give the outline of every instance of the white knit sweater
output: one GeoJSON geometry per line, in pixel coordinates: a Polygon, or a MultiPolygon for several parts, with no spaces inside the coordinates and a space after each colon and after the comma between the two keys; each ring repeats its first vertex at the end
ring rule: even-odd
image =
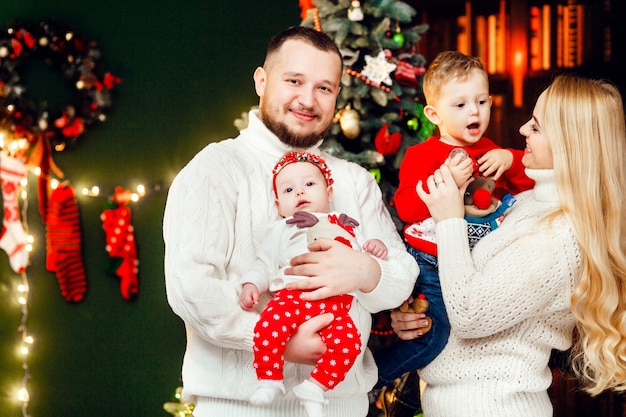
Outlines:
{"type": "Polygon", "coordinates": [[[463,219],[450,219],[440,222],[436,228],[439,245],[439,272],[443,295],[452,330],[448,343],[443,352],[420,373],[427,384],[423,399],[425,417],[547,417],[552,416],[552,408],[547,392],[553,378],[547,364],[552,349],[566,350],[571,344],[574,318],[571,312],[570,299],[581,264],[581,253],[569,223],[561,216],[548,225],[540,219],[558,207],[558,194],[552,170],[527,170],[528,176],[536,181],[535,189],[516,195],[517,202],[499,227],[480,241],[470,254],[468,247],[466,223],[463,219]]]}
{"type": "MultiPolygon", "coordinates": [[[[304,416],[304,410],[291,393],[267,407],[252,407],[247,400],[258,384],[252,365],[252,336],[258,313],[242,311],[238,304],[239,278],[253,263],[268,226],[278,218],[271,186],[272,169],[282,155],[290,150],[260,122],[255,112],[250,112],[250,125],[236,138],[211,144],[197,154],[177,176],[170,188],[164,216],[165,270],[167,297],[173,311],[184,320],[187,334],[187,345],[183,366],[184,398],[196,401],[213,416],[304,416]]],[[[349,213],[363,225],[363,233],[368,236],[381,236],[390,247],[387,261],[378,261],[383,273],[379,285],[370,293],[358,293],[351,314],[363,337],[363,345],[367,344],[371,322],[370,313],[395,307],[408,297],[418,273],[418,267],[406,250],[382,201],[380,191],[372,175],[358,165],[323,154],[334,176],[334,210],[349,213]]],[[[366,416],[368,406],[367,393],[377,380],[377,369],[368,350],[362,354],[344,382],[328,395],[330,402],[326,407],[327,417],[366,416]]],[[[287,364],[285,371],[285,384],[288,391],[308,376],[312,367],[287,364]]],[[[308,150],[319,154],[319,149],[308,150]]]]}

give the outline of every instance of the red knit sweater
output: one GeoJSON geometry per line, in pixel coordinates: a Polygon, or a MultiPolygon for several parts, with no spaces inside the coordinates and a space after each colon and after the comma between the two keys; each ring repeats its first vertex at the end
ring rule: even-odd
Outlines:
{"type": "MultiPolygon", "coordinates": [[[[399,186],[395,194],[394,201],[399,217],[407,226],[411,224],[431,217],[427,207],[417,194],[416,185],[420,179],[425,184],[428,177],[443,164],[452,149],[460,147],[446,144],[434,136],[423,142],[408,148],[400,167],[399,174],[399,186]]],[[[524,151],[506,148],[513,153],[513,162],[511,168],[505,172],[501,178],[497,181],[496,186],[514,195],[520,192],[530,189],[534,186],[534,181],[526,176],[524,166],[521,162],[524,151]]],[[[501,148],[487,137],[482,137],[475,145],[461,148],[466,150],[475,162],[488,151],[501,148]]],[[[436,248],[430,243],[405,234],[408,243],[416,249],[436,255],[436,248]]]]}

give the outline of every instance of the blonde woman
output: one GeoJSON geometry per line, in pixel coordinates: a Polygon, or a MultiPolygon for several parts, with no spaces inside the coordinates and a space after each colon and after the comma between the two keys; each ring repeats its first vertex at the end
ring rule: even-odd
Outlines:
{"type": "MultiPolygon", "coordinates": [[[[423,397],[423,409],[428,417],[450,417],[470,415],[520,417],[525,416],[550,417],[553,413],[547,390],[551,383],[548,361],[552,349],[567,350],[574,342],[572,360],[577,374],[586,382],[588,392],[594,395],[608,389],[626,391],[626,189],[626,132],[622,99],[617,89],[608,82],[572,76],[559,76],[539,97],[531,119],[519,129],[527,141],[523,161],[528,176],[536,181],[535,189],[516,195],[517,202],[500,227],[480,241],[471,253],[468,246],[462,201],[464,187],[459,191],[447,167],[443,166],[421,184],[419,193],[437,222],[440,277],[443,295],[451,326],[450,339],[443,352],[420,373],[427,384],[423,397]],[[575,327],[579,337],[572,339],[575,327]]],[[[415,337],[418,318],[396,311],[393,315],[393,327],[403,340],[415,337]]]]}

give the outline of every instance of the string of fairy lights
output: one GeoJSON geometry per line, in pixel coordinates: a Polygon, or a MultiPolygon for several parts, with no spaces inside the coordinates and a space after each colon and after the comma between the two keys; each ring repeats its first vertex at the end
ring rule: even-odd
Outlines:
{"type": "MultiPolygon", "coordinates": [[[[27,408],[32,399],[28,388],[31,376],[28,358],[34,348],[36,340],[35,336],[31,333],[28,326],[30,291],[29,277],[26,269],[18,274],[19,278],[13,287],[14,295],[12,295],[21,313],[21,319],[17,330],[18,334],[16,352],[20,359],[23,373],[20,381],[15,384],[12,390],[14,399],[21,405],[22,417],[32,417],[27,408]]],[[[30,253],[36,245],[35,239],[30,233],[28,226],[28,204],[29,200],[28,189],[28,174],[20,182],[20,206],[21,222],[26,234],[26,250],[30,253]]],[[[0,150],[13,155],[22,153],[28,146],[26,139],[8,140],[4,133],[0,131],[0,150]]],[[[128,190],[130,202],[137,202],[148,193],[161,191],[161,185],[159,183],[148,188],[143,184],[137,185],[134,191],[128,190]]],[[[80,187],[80,194],[86,197],[111,199],[111,197],[103,194],[99,185],[80,187]]],[[[56,189],[61,182],[53,177],[50,181],[50,189],[56,189]]],[[[42,174],[38,166],[29,171],[37,178],[42,174]]]]}
{"type": "MultiPolygon", "coordinates": [[[[21,320],[17,330],[19,334],[18,344],[16,348],[17,353],[21,359],[21,365],[23,373],[22,380],[16,386],[14,393],[15,398],[21,405],[22,413],[23,417],[31,417],[28,411],[28,407],[30,400],[30,394],[28,390],[28,383],[31,378],[28,359],[36,339],[30,332],[28,327],[30,287],[26,268],[20,275],[20,279],[16,287],[15,299],[20,310],[21,314],[21,320]]],[[[28,180],[25,176],[20,182],[21,191],[20,195],[21,203],[21,222],[26,234],[26,250],[32,253],[34,240],[32,236],[29,232],[27,215],[28,209],[28,194],[27,190],[28,180]]],[[[14,140],[5,142],[5,134],[0,131],[0,149],[6,151],[11,154],[15,154],[26,149],[28,143],[24,140],[14,140]]]]}

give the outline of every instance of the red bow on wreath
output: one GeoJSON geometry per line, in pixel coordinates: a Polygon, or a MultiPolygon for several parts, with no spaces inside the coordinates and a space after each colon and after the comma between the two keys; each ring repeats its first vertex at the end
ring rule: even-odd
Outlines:
{"type": "Polygon", "coordinates": [[[117,186],[115,190],[110,208],[106,208],[101,215],[102,224],[106,235],[106,249],[112,261],[111,266],[109,270],[120,278],[120,291],[123,298],[129,300],[138,293],[139,288],[138,277],[138,261],[133,227],[131,221],[131,212],[129,205],[131,195],[130,191],[117,186]]]}
{"type": "Polygon", "coordinates": [[[84,123],[82,117],[76,117],[72,119],[68,113],[66,111],[62,112],[62,116],[54,121],[54,126],[60,129],[63,136],[69,138],[76,138],[81,135],[84,131],[84,123]]]}

